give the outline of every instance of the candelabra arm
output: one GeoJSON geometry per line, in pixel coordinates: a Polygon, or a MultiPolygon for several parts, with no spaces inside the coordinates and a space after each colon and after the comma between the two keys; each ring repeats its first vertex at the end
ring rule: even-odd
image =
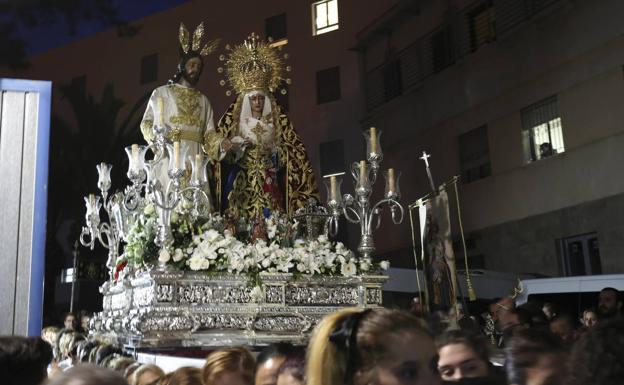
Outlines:
{"type": "Polygon", "coordinates": [[[356,224],[361,222],[361,217],[359,213],[351,206],[344,206],[343,208],[343,212],[345,217],[349,222],[354,223],[356,224]],[[354,217],[350,216],[354,214],[354,217]]]}
{"type": "Polygon", "coordinates": [[[338,234],[339,222],[339,214],[337,215],[332,215],[329,219],[329,234],[333,237],[334,237],[338,234]]]}
{"type": "Polygon", "coordinates": [[[94,249],[95,241],[95,231],[97,231],[97,229],[92,229],[86,226],[83,226],[82,229],[80,236],[79,235],[80,242],[83,246],[88,247],[92,250],[94,249]]]}

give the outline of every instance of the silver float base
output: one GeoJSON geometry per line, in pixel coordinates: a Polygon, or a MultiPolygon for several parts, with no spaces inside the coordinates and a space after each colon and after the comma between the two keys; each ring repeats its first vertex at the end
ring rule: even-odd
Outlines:
{"type": "Polygon", "coordinates": [[[150,350],[188,348],[208,349],[225,346],[260,346],[275,342],[286,341],[296,344],[305,344],[311,331],[323,316],[345,307],[377,307],[382,305],[382,286],[389,277],[380,275],[373,275],[349,277],[301,276],[295,277],[291,274],[261,274],[263,292],[248,286],[247,277],[233,274],[210,274],[188,271],[162,271],[152,270],[113,284],[108,283],[102,286],[103,300],[103,311],[95,315],[90,326],[90,332],[99,338],[131,349],[150,350]]]}

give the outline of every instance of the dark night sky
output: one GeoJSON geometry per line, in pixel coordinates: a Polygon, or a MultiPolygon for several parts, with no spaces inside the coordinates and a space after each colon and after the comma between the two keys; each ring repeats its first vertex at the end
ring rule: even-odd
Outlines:
{"type": "MultiPolygon", "coordinates": [[[[28,45],[26,48],[28,54],[36,54],[47,50],[100,32],[112,27],[99,20],[79,20],[76,32],[73,36],[69,34],[67,24],[63,18],[59,16],[54,21],[49,24],[41,25],[31,29],[21,24],[17,28],[15,34],[26,41],[28,45]]],[[[154,13],[160,12],[187,2],[189,0],[111,0],[112,5],[115,7],[119,18],[127,22],[131,22],[154,13]]]]}

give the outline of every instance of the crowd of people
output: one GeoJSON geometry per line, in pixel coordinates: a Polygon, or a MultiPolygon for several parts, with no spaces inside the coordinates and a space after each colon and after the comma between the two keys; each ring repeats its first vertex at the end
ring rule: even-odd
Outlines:
{"type": "Polygon", "coordinates": [[[483,318],[462,314],[458,322],[444,323],[446,330],[442,330],[439,318],[423,315],[420,307],[407,311],[384,308],[346,308],[327,316],[317,325],[307,347],[281,343],[268,346],[256,353],[245,347],[231,347],[214,350],[207,355],[202,368],[183,367],[167,374],[156,365],[139,363],[116,347],[87,336],[77,323],[84,317],[66,316],[63,329],[49,327],[42,330],[42,338],[0,337],[0,378],[2,384],[39,385],[365,385],[452,384],[533,385],[611,385],[624,384],[624,321],[622,317],[622,299],[617,289],[605,288],[600,293],[595,308],[587,309],[577,316],[561,312],[554,303],[516,305],[510,297],[493,301],[483,318]]]}

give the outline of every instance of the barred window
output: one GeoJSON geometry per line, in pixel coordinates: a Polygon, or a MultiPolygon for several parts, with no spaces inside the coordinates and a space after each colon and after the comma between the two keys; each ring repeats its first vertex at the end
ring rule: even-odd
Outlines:
{"type": "Polygon", "coordinates": [[[319,1],[312,4],[313,26],[313,35],[318,35],[339,29],[338,6],[338,0],[326,0],[324,1],[319,1]]]}
{"type": "Polygon", "coordinates": [[[527,107],[521,111],[523,128],[523,134],[525,158],[526,162],[536,161],[565,151],[562,130],[562,125],[558,107],[557,95],[554,95],[527,107]]]}
{"type": "Polygon", "coordinates": [[[469,26],[470,40],[471,51],[475,51],[481,46],[496,40],[495,29],[495,20],[493,4],[491,0],[487,0],[479,4],[467,14],[469,26]]]}

